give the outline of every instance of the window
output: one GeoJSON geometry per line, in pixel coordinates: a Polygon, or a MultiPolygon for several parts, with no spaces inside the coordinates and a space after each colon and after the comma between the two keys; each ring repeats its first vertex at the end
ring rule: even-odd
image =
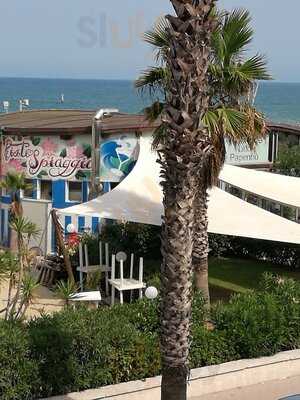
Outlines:
{"type": "Polygon", "coordinates": [[[27,187],[23,192],[23,197],[26,198],[33,198],[34,190],[34,185],[32,180],[28,179],[26,179],[25,182],[27,187]]]}
{"type": "Polygon", "coordinates": [[[52,200],[52,181],[48,180],[41,180],[40,183],[40,199],[47,200],[52,200]]]}
{"type": "Polygon", "coordinates": [[[82,182],[68,182],[68,195],[67,197],[70,202],[82,202],[82,182]]]}

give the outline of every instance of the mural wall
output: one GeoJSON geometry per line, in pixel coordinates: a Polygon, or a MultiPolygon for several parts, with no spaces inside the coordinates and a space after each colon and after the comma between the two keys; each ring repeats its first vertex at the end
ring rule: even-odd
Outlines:
{"type": "Polygon", "coordinates": [[[51,180],[63,179],[76,181],[90,178],[91,171],[91,144],[87,142],[87,136],[78,136],[74,137],[69,140],[63,140],[58,136],[51,136],[41,137],[37,136],[31,137],[18,137],[8,136],[3,138],[2,153],[2,175],[4,175],[9,171],[25,172],[27,178],[53,179],[51,180]]]}
{"type": "Polygon", "coordinates": [[[103,182],[113,182],[117,183],[123,180],[131,171],[134,167],[139,155],[139,141],[135,134],[121,134],[119,135],[110,136],[108,139],[102,140],[100,148],[100,180],[103,182]]]}

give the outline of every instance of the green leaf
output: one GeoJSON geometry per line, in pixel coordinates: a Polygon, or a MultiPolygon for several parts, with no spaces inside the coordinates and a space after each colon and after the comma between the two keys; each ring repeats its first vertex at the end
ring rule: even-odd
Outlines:
{"type": "Polygon", "coordinates": [[[38,177],[40,179],[46,176],[48,176],[47,172],[43,170],[38,174],[37,178],[38,177]]]}
{"type": "Polygon", "coordinates": [[[40,144],[41,140],[41,138],[39,137],[30,137],[31,141],[34,146],[38,146],[40,144]]]}
{"type": "Polygon", "coordinates": [[[65,158],[67,156],[67,152],[66,149],[63,149],[60,154],[60,157],[65,158]]]}
{"type": "Polygon", "coordinates": [[[87,158],[91,158],[92,154],[91,145],[84,145],[85,148],[84,149],[83,153],[87,158]]]}
{"type": "Polygon", "coordinates": [[[86,174],[82,171],[80,170],[76,172],[75,178],[78,180],[82,180],[86,178],[86,174]]]}

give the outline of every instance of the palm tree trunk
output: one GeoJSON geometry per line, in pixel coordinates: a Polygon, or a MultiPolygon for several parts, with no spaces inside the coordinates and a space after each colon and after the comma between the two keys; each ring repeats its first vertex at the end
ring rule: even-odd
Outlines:
{"type": "Polygon", "coordinates": [[[11,304],[11,308],[9,311],[9,319],[16,319],[16,315],[15,314],[17,305],[20,298],[21,287],[22,285],[24,274],[24,264],[23,253],[24,251],[22,234],[19,232],[17,233],[18,239],[18,254],[20,269],[19,268],[17,287],[16,292],[13,299],[11,304]]]}
{"type": "Polygon", "coordinates": [[[12,293],[13,283],[14,276],[12,272],[11,272],[9,277],[9,281],[8,296],[6,309],[5,316],[5,320],[7,320],[9,315],[9,312],[11,304],[11,297],[12,293]]]}
{"type": "Polygon", "coordinates": [[[196,196],[194,205],[195,209],[195,232],[193,254],[193,267],[195,275],[195,282],[196,288],[202,292],[206,305],[206,307],[209,311],[210,307],[210,299],[208,279],[208,261],[209,245],[207,227],[208,229],[208,218],[207,214],[208,204],[207,205],[208,199],[206,188],[200,188],[199,186],[199,191],[196,196]]]}
{"type": "Polygon", "coordinates": [[[200,121],[208,105],[207,80],[207,73],[209,61],[209,45],[211,34],[215,27],[215,22],[211,14],[215,0],[171,0],[177,16],[167,16],[170,23],[170,49],[166,58],[167,64],[171,74],[170,84],[167,89],[164,122],[167,132],[165,145],[161,154],[165,215],[162,228],[162,254],[163,258],[162,269],[161,332],[162,378],[162,400],[185,400],[187,395],[188,357],[189,353],[192,292],[192,257],[194,237],[194,205],[197,188],[197,173],[203,166],[203,159],[207,143],[207,134],[200,121]]]}
{"type": "Polygon", "coordinates": [[[162,253],[163,257],[162,270],[162,285],[161,318],[161,348],[163,369],[162,374],[162,400],[186,399],[186,384],[188,369],[188,361],[192,291],[192,269],[193,227],[193,190],[192,179],[188,170],[191,164],[183,164],[173,165],[167,156],[164,166],[166,181],[164,186],[165,196],[164,200],[165,210],[165,217],[162,232],[162,253]],[[183,183],[180,188],[174,182],[179,175],[183,183]]]}

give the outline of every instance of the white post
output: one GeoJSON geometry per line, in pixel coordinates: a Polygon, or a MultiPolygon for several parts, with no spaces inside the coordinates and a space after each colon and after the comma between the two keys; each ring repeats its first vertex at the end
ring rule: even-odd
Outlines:
{"type": "Polygon", "coordinates": [[[112,255],[112,262],[111,275],[111,279],[114,280],[115,278],[115,255],[112,255]]]}
{"type": "MultiPolygon", "coordinates": [[[[143,281],[143,259],[141,256],[139,264],[139,281],[142,285],[143,281]]],[[[139,290],[139,298],[142,299],[143,295],[143,291],[141,287],[139,290]]]]}
{"type": "Polygon", "coordinates": [[[280,216],[283,217],[284,217],[284,206],[282,205],[280,205],[280,216]]]}
{"type": "MultiPolygon", "coordinates": [[[[111,275],[111,279],[114,280],[115,278],[115,255],[112,255],[112,264],[111,275]]],[[[113,282],[112,281],[111,298],[111,305],[113,306],[115,302],[115,288],[113,284],[113,282]]]]}
{"type": "Polygon", "coordinates": [[[143,281],[143,259],[141,256],[139,264],[139,282],[142,283],[143,281]]]}
{"type": "MultiPolygon", "coordinates": [[[[130,279],[133,279],[133,275],[134,259],[134,255],[132,252],[131,256],[130,269],[130,279]]],[[[130,294],[130,302],[132,302],[132,298],[133,292],[131,289],[130,294]]]]}
{"type": "Polygon", "coordinates": [[[84,245],[85,259],[85,265],[87,269],[89,266],[89,259],[88,252],[88,248],[87,244],[84,245]]]}
{"type": "Polygon", "coordinates": [[[120,290],[119,288],[120,294],[120,304],[123,304],[123,292],[122,288],[123,288],[124,270],[124,261],[122,260],[120,260],[120,290]]]}
{"type": "Polygon", "coordinates": [[[109,247],[108,243],[105,243],[105,259],[106,267],[109,268],[109,247]]]}
{"type": "Polygon", "coordinates": [[[79,246],[79,256],[80,272],[80,287],[82,293],[83,291],[83,274],[82,270],[83,266],[83,252],[82,243],[80,243],[79,246]]]}
{"type": "Polygon", "coordinates": [[[134,258],[134,254],[131,254],[131,258],[130,269],[130,279],[133,279],[133,274],[134,258]]]}
{"type": "Polygon", "coordinates": [[[124,261],[122,260],[120,260],[120,283],[121,287],[123,287],[124,271],[124,261]]]}
{"type": "Polygon", "coordinates": [[[103,258],[102,249],[102,241],[100,241],[99,244],[99,258],[100,266],[101,268],[103,264],[102,263],[103,258]]]}

